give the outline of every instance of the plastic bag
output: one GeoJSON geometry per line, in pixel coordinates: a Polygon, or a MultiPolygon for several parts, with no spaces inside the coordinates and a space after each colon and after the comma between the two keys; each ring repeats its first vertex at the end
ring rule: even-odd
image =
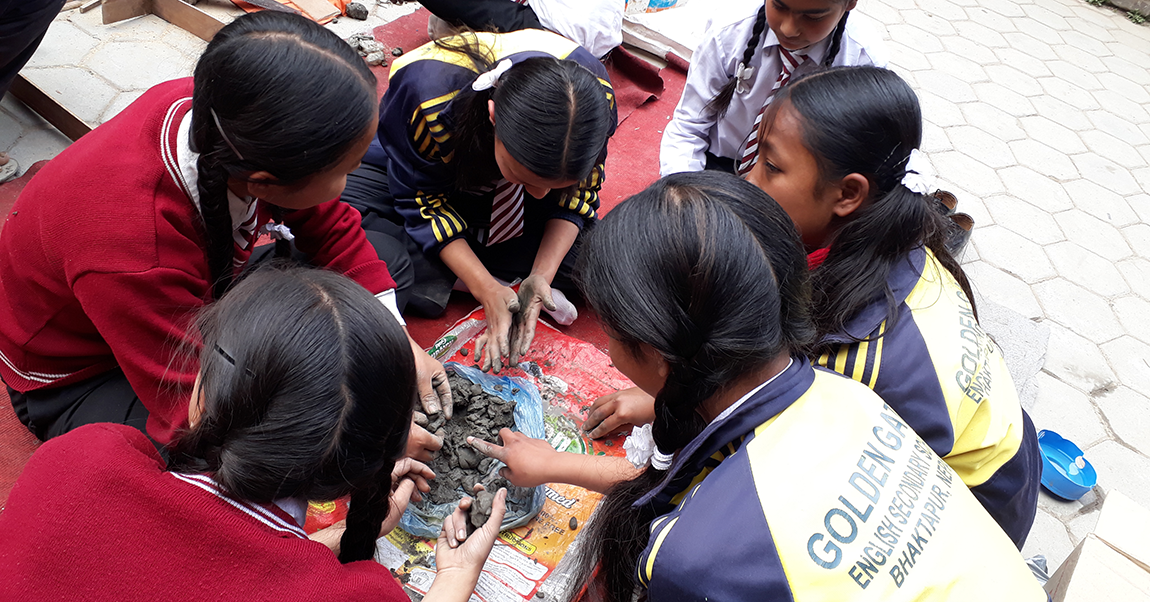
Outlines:
{"type": "MultiPolygon", "coordinates": [[[[513,429],[530,437],[541,439],[545,438],[542,398],[536,386],[528,380],[520,377],[501,377],[486,373],[478,369],[449,361],[444,367],[460,376],[481,386],[487,394],[516,402],[513,416],[515,425],[513,429]],[[501,390],[496,390],[495,385],[501,385],[501,390]]],[[[454,512],[458,505],[458,500],[448,503],[431,505],[422,509],[409,504],[398,526],[412,535],[434,539],[438,536],[444,518],[454,512]]],[[[545,486],[541,485],[530,489],[530,495],[515,495],[514,488],[508,490],[507,511],[500,530],[512,529],[524,525],[537,515],[545,501],[545,486]]],[[[466,495],[473,496],[474,492],[464,492],[463,487],[458,487],[459,499],[466,495]]],[[[494,471],[506,466],[501,462],[497,462],[494,471]]]]}

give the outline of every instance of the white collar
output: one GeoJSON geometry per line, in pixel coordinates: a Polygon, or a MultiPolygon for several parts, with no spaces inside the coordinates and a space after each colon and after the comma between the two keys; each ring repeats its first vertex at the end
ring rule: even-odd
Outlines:
{"type": "Polygon", "coordinates": [[[763,388],[767,386],[790,368],[794,361],[794,357],[791,357],[786,367],[781,371],[746,394],[734,403],[721,412],[710,424],[713,424],[725,419],[744,403],[763,388]]]}
{"type": "MultiPolygon", "coordinates": [[[[192,150],[190,143],[190,130],[193,119],[193,112],[189,110],[184,117],[179,126],[177,131],[175,155],[180,177],[185,188],[197,210],[201,210],[198,185],[198,164],[199,153],[192,150]]],[[[232,221],[233,229],[237,229],[250,217],[252,204],[255,200],[252,196],[242,200],[229,189],[227,194],[229,203],[229,211],[232,221]]]]}

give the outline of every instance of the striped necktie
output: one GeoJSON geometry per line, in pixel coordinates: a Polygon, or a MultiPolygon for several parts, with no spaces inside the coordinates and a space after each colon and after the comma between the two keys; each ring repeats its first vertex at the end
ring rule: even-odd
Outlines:
{"type": "Polygon", "coordinates": [[[737,165],[737,174],[744,177],[752,168],[757,158],[758,142],[758,132],[763,116],[773,97],[782,87],[788,83],[794,70],[806,60],[806,55],[786,50],[782,45],[778,46],[781,65],[781,71],[772,89],[771,95],[756,116],[752,129],[745,143],[737,165]]]}
{"type": "Polygon", "coordinates": [[[522,185],[513,184],[505,179],[501,179],[496,186],[486,245],[491,246],[519,236],[523,233],[524,199],[524,189],[522,185]]]}

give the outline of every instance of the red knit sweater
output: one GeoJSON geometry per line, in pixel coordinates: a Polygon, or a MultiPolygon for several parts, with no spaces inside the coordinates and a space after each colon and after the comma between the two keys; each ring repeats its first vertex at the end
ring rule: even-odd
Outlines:
{"type": "Polygon", "coordinates": [[[205,477],[169,474],[151,443],[137,430],[121,425],[90,424],[47,442],[33,455],[13,489],[0,519],[0,600],[115,600],[119,601],[198,600],[229,601],[275,600],[408,601],[407,597],[386,567],[369,560],[342,565],[327,547],[306,538],[291,517],[278,508],[239,501],[214,492],[205,477]]]}
{"type": "MultiPolygon", "coordinates": [[[[181,180],[176,162],[176,131],[191,109],[192,79],[180,79],[155,86],[115,117],[67,148],[32,178],[7,217],[0,238],[0,377],[18,392],[73,383],[119,366],[149,411],[148,432],[157,442],[166,443],[183,423],[196,368],[171,361],[193,316],[211,297],[201,219],[181,180]]],[[[294,233],[297,247],[312,256],[315,263],[346,274],[375,294],[396,286],[365,237],[357,211],[335,199],[310,209],[289,212],[284,220],[294,233]]],[[[257,200],[257,225],[268,220],[270,208],[257,200]]],[[[249,252],[235,258],[240,265],[247,261],[249,252]]]]}

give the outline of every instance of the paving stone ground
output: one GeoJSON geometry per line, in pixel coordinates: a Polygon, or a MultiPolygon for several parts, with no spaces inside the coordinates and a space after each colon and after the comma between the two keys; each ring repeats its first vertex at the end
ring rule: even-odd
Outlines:
{"type": "MultiPolygon", "coordinates": [[[[976,228],[964,259],[980,299],[1008,311],[995,319],[1018,339],[999,342],[1035,346],[1007,354],[1035,365],[1032,394],[1023,396],[1038,428],[1054,429],[1080,445],[1099,472],[1099,487],[1077,502],[1058,501],[1043,492],[1038,516],[1024,553],[1045,553],[1053,570],[1094,526],[1104,494],[1116,488],[1150,508],[1150,138],[1150,27],[1135,25],[1115,10],[1091,6],[1080,0],[862,0],[853,18],[870,20],[890,43],[892,66],[920,93],[925,123],[923,148],[936,167],[943,187],[959,195],[961,209],[976,218],[976,228]]],[[[150,16],[112,26],[99,25],[98,10],[84,15],[74,11],[58,18],[26,74],[60,94],[74,112],[95,124],[105,121],[152,84],[189,73],[205,43],[150,16]]],[[[0,104],[0,146],[26,165],[56,155],[68,141],[19,103],[7,97],[0,104]]],[[[345,36],[408,13],[413,7],[373,6],[369,23],[342,20],[332,27],[345,36]]],[[[221,15],[234,14],[223,2],[203,0],[199,6],[221,15]]]]}

